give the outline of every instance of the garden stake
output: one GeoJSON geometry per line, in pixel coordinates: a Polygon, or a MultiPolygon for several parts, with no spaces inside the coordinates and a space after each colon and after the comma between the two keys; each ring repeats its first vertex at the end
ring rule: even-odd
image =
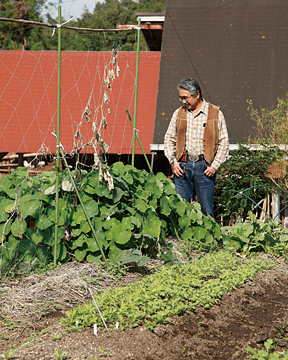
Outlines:
{"type": "Polygon", "coordinates": [[[145,159],[147,163],[148,167],[150,171],[151,173],[152,171],[152,170],[149,162],[143,147],[138,134],[136,128],[134,126],[133,122],[129,113],[128,109],[126,109],[126,112],[133,128],[133,134],[134,132],[136,136],[142,151],[145,159]]]}
{"type": "MultiPolygon", "coordinates": [[[[88,288],[89,291],[96,307],[103,323],[107,331],[108,331],[108,329],[105,322],[99,309],[97,305],[96,301],[90,288],[88,288]]],[[[95,325],[97,326],[95,323],[94,328],[95,326],[95,325]]]]}
{"type": "MultiPolygon", "coordinates": [[[[60,177],[59,170],[60,160],[59,156],[60,142],[60,120],[61,98],[61,26],[59,26],[58,29],[58,74],[57,97],[57,133],[56,140],[57,144],[56,157],[56,184],[55,207],[55,229],[54,252],[54,266],[57,262],[57,255],[58,233],[58,229],[59,207],[59,175],[60,177]]],[[[61,6],[58,6],[58,24],[61,24],[61,6]]],[[[53,35],[55,30],[53,29],[53,35]]]]}
{"type": "MultiPolygon", "coordinates": [[[[71,182],[81,205],[83,209],[83,211],[86,217],[88,223],[90,227],[94,238],[99,248],[105,263],[106,267],[108,267],[108,263],[104,253],[97,236],[94,228],[91,222],[82,200],[79,193],[75,183],[73,177],[69,168],[69,166],[65,157],[64,151],[63,150],[61,145],[60,148],[59,146],[61,153],[62,156],[66,167],[67,167],[71,182]]],[[[57,136],[54,131],[52,134],[57,137],[57,136]]]]}
{"type": "MultiPolygon", "coordinates": [[[[135,87],[134,106],[134,121],[133,128],[136,128],[136,124],[137,106],[138,84],[139,61],[140,43],[140,33],[141,19],[142,18],[138,17],[137,37],[137,46],[136,65],[135,83],[135,87]]],[[[132,146],[132,161],[131,165],[134,166],[135,150],[135,131],[133,131],[132,146]]]]}

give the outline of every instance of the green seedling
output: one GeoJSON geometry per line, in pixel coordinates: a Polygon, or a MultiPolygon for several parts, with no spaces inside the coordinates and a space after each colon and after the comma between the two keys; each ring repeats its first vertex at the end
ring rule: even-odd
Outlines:
{"type": "Polygon", "coordinates": [[[60,339],[62,336],[62,334],[51,334],[51,338],[55,341],[60,339]]]}
{"type": "Polygon", "coordinates": [[[61,352],[58,348],[55,352],[54,357],[55,360],[65,360],[68,354],[68,353],[69,352],[65,351],[61,353],[61,352]]]}
{"type": "Polygon", "coordinates": [[[10,349],[10,351],[8,352],[3,352],[5,353],[1,355],[3,359],[8,360],[12,359],[14,356],[15,351],[14,349],[10,349]]]}

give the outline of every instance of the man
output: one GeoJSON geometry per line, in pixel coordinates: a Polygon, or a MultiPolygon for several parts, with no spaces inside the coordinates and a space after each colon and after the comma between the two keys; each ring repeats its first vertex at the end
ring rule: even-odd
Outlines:
{"type": "Polygon", "coordinates": [[[202,96],[201,88],[196,80],[191,78],[181,80],[177,87],[179,91],[179,99],[183,105],[175,111],[173,115],[164,139],[164,153],[171,165],[176,192],[190,203],[193,193],[193,187],[195,186],[197,201],[200,203],[202,212],[206,215],[213,215],[214,190],[215,185],[216,171],[219,167],[227,158],[229,149],[228,134],[224,117],[219,108],[205,101],[202,96]]]}

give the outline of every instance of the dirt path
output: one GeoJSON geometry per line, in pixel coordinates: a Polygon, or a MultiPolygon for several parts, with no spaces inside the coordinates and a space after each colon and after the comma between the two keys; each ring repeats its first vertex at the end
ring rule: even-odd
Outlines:
{"type": "Polygon", "coordinates": [[[67,350],[66,359],[115,359],[154,360],[158,359],[229,360],[240,360],[248,358],[245,348],[249,345],[255,347],[255,333],[264,327],[270,326],[277,320],[282,320],[288,313],[288,279],[287,275],[288,267],[283,261],[274,269],[267,273],[263,273],[230,294],[224,294],[219,305],[206,309],[199,308],[194,312],[173,319],[173,323],[155,328],[153,332],[147,330],[143,328],[129,329],[122,331],[99,332],[95,337],[92,328],[85,331],[67,333],[58,321],[62,315],[62,311],[58,310],[51,311],[38,318],[17,317],[9,322],[3,319],[3,311],[0,318],[1,327],[0,354],[10,351],[14,343],[16,348],[13,359],[38,360],[61,359],[53,356],[58,349],[60,354],[67,350]]]}

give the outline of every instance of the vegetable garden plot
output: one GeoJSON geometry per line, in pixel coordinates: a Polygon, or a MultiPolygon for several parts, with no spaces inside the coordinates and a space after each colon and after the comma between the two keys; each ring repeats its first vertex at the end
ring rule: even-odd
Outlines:
{"type": "MultiPolygon", "coordinates": [[[[162,253],[166,261],[176,261],[171,249],[166,247],[166,239],[171,233],[186,239],[193,237],[195,243],[202,243],[204,238],[209,248],[217,247],[217,242],[221,237],[220,227],[214,220],[204,217],[198,207],[194,208],[175,193],[174,184],[161,173],[154,175],[119,162],[112,165],[109,174],[113,182],[113,188],[109,189],[101,170],[72,172],[79,192],[103,252],[113,262],[117,262],[120,254],[124,252],[127,262],[135,261],[136,250],[140,249],[143,255],[149,255],[151,249],[155,248],[162,253]]],[[[55,223],[55,172],[43,173],[33,177],[27,177],[27,168],[18,168],[10,175],[0,179],[1,193],[0,202],[1,220],[0,229],[2,238],[1,263],[2,271],[20,262],[30,266],[36,264],[43,265],[52,258],[54,251],[55,223]]],[[[60,171],[60,183],[59,216],[58,220],[59,230],[57,242],[57,261],[65,261],[72,257],[78,260],[98,261],[102,256],[98,245],[93,238],[83,208],[79,203],[69,181],[68,169],[60,171]]],[[[140,262],[147,261],[138,254],[140,262]]]]}

